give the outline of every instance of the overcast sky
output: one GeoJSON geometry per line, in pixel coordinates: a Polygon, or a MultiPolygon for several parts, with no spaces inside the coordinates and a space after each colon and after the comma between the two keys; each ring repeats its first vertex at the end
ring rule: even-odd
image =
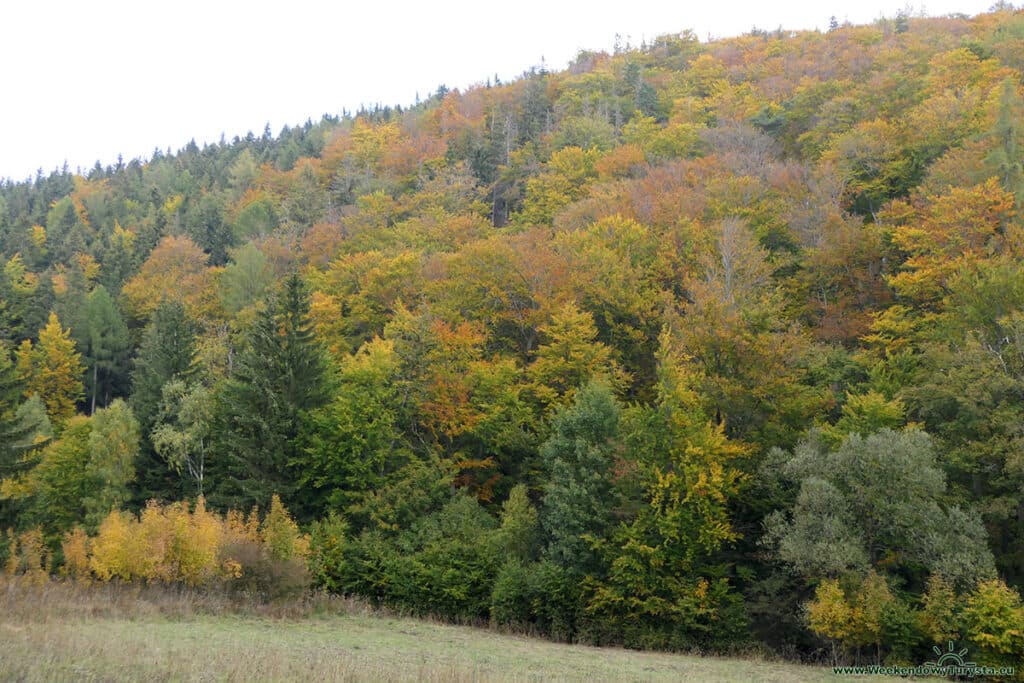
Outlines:
{"type": "MultiPolygon", "coordinates": [[[[900,0],[789,0],[779,3],[749,0],[727,2],[526,0],[385,2],[369,0],[322,2],[290,0],[275,3],[210,0],[55,2],[44,0],[4,0],[0,21],[0,176],[24,179],[41,167],[47,172],[68,162],[72,169],[148,155],[156,148],[177,150],[193,138],[199,143],[261,131],[267,122],[276,134],[282,127],[375,103],[405,105],[434,91],[439,84],[461,88],[497,75],[507,81],[545,59],[550,69],[561,69],[581,49],[610,50],[618,33],[638,45],[642,39],[692,28],[702,40],[750,32],[750,28],[825,29],[831,16],[861,24],[908,7],[900,0]]],[[[993,0],[934,0],[923,7],[929,15],[985,12],[993,0]]]]}

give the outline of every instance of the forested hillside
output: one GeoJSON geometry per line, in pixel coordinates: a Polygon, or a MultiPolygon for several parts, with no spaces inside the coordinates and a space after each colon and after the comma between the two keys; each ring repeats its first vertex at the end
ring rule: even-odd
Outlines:
{"type": "Polygon", "coordinates": [[[314,585],[419,613],[529,628],[555,638],[643,647],[723,649],[759,642],[785,656],[921,663],[936,643],[962,642],[975,662],[1024,666],[1024,268],[1024,13],[1004,10],[977,17],[894,18],[821,32],[759,32],[704,44],[687,32],[606,53],[582,52],[566,71],[531,70],[515,81],[438,92],[409,108],[384,108],[115,165],[79,175],[65,171],[0,186],[0,518],[9,573],[62,572],[83,579],[211,583],[251,578],[270,593],[308,573],[314,585]]]}

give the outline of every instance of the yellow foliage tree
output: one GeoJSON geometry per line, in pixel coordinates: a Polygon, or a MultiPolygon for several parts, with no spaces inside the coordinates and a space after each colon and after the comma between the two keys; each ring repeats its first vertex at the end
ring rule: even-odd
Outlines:
{"type": "Polygon", "coordinates": [[[90,574],[89,557],[90,540],[84,529],[77,525],[70,531],[65,533],[61,544],[64,563],[61,569],[61,574],[75,579],[83,583],[88,583],[90,574]]]}
{"type": "Polygon", "coordinates": [[[100,581],[108,581],[115,577],[124,580],[129,580],[137,574],[131,557],[133,548],[132,519],[129,514],[118,511],[112,511],[101,524],[97,536],[92,540],[88,564],[91,570],[100,581]]]}
{"type": "Polygon", "coordinates": [[[180,301],[194,319],[202,319],[216,315],[219,311],[217,291],[217,275],[220,269],[207,267],[207,255],[186,236],[165,237],[153,250],[136,275],[126,283],[122,291],[126,304],[126,311],[137,319],[143,320],[148,318],[162,300],[180,301]]]}
{"type": "Polygon", "coordinates": [[[851,624],[853,616],[853,610],[837,580],[829,579],[824,581],[817,587],[814,600],[807,604],[806,613],[808,624],[813,632],[829,640],[832,646],[833,662],[837,661],[838,647],[841,642],[848,638],[851,632],[851,624]]]}
{"type": "Polygon", "coordinates": [[[281,502],[279,496],[275,494],[272,498],[271,508],[263,524],[261,531],[261,538],[270,555],[275,559],[283,561],[305,556],[308,545],[300,533],[298,527],[281,502]]]}
{"type": "Polygon", "coordinates": [[[41,399],[52,422],[59,426],[75,414],[76,403],[84,394],[82,379],[84,368],[69,329],[62,328],[56,314],[51,312],[46,326],[40,331],[38,344],[34,345],[27,340],[19,347],[17,362],[19,374],[25,382],[26,395],[37,394],[41,399]]]}

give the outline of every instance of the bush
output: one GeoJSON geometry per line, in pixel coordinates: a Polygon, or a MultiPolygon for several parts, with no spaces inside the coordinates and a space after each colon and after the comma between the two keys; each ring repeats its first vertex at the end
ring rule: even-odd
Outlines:
{"type": "Polygon", "coordinates": [[[242,540],[226,545],[221,549],[220,558],[222,565],[237,567],[234,574],[226,579],[226,585],[231,590],[245,593],[263,601],[278,600],[300,595],[308,589],[310,584],[310,575],[302,557],[278,558],[269,547],[253,541],[242,540]]]}
{"type": "MultiPolygon", "coordinates": [[[[494,579],[500,566],[502,554],[497,522],[472,498],[460,495],[453,498],[439,510],[422,518],[395,536],[384,530],[368,530],[347,543],[332,565],[318,568],[342,592],[363,596],[377,603],[399,608],[418,614],[428,614],[459,621],[487,619],[494,579]]],[[[327,533],[321,526],[321,538],[327,533]]]]}
{"type": "Polygon", "coordinates": [[[1020,667],[1024,659],[1024,605],[1019,594],[1000,580],[982,581],[973,593],[967,597],[964,615],[968,639],[972,644],[971,654],[977,658],[978,663],[994,667],[1017,667],[1018,680],[1024,679],[1024,670],[1020,667]]]}
{"type": "Polygon", "coordinates": [[[492,623],[517,629],[527,630],[534,625],[535,619],[534,599],[536,590],[532,572],[533,567],[523,565],[517,562],[511,562],[503,566],[495,580],[490,599],[490,614],[492,623]]]}
{"type": "Polygon", "coordinates": [[[581,593],[578,580],[562,567],[550,561],[545,561],[526,565],[511,562],[503,566],[494,583],[490,598],[490,613],[493,624],[534,631],[556,640],[568,641],[575,638],[581,603],[581,593]]]}
{"type": "Polygon", "coordinates": [[[6,568],[11,554],[13,538],[13,531],[9,529],[4,533],[0,533],[0,567],[6,568]]]}
{"type": "Polygon", "coordinates": [[[709,649],[723,651],[749,645],[748,621],[742,597],[734,591],[726,579],[688,578],[680,575],[670,582],[671,589],[659,595],[646,595],[642,600],[628,594],[623,598],[607,591],[599,581],[588,581],[586,587],[588,600],[577,639],[599,645],[618,644],[629,648],[675,650],[709,649]]]}
{"type": "Polygon", "coordinates": [[[7,533],[8,539],[8,555],[4,570],[8,576],[23,576],[31,583],[45,583],[48,579],[51,567],[51,554],[44,541],[44,537],[41,529],[37,527],[16,535],[9,529],[7,533]]]}
{"type": "Polygon", "coordinates": [[[458,620],[487,619],[491,589],[500,564],[496,521],[471,497],[460,495],[451,499],[441,510],[418,521],[395,539],[397,558],[385,563],[384,571],[388,573],[391,593],[398,604],[419,614],[435,614],[444,618],[458,620]]]}
{"type": "Polygon", "coordinates": [[[883,629],[882,642],[889,648],[889,652],[885,659],[885,664],[896,665],[912,665],[916,663],[914,652],[923,639],[923,634],[920,627],[920,621],[917,615],[903,599],[897,598],[884,607],[882,613],[882,625],[883,629]]]}
{"type": "Polygon", "coordinates": [[[79,529],[66,535],[64,545],[67,572],[84,581],[90,574],[102,582],[114,579],[152,583],[181,584],[192,587],[225,584],[230,588],[270,599],[293,595],[309,586],[309,575],[305,565],[310,540],[302,534],[276,495],[266,518],[261,525],[255,508],[247,518],[235,510],[222,517],[207,510],[201,497],[192,509],[186,502],[163,505],[151,501],[139,516],[113,510],[103,521],[95,538],[89,540],[79,529]]]}
{"type": "Polygon", "coordinates": [[[89,556],[89,549],[90,539],[83,528],[77,525],[72,530],[65,533],[61,546],[64,560],[61,573],[82,582],[88,582],[90,577],[89,556]]]}
{"type": "Polygon", "coordinates": [[[345,559],[346,537],[348,533],[348,525],[344,519],[332,512],[326,519],[313,523],[310,536],[310,554],[308,564],[310,575],[314,586],[334,593],[342,593],[345,573],[345,559]]]}

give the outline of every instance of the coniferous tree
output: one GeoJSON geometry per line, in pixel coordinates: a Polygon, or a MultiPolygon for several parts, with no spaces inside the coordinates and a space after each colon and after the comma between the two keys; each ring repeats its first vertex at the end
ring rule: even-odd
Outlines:
{"type": "MultiPolygon", "coordinates": [[[[20,474],[33,463],[26,455],[44,439],[36,439],[37,435],[50,433],[49,424],[38,397],[34,397],[30,402],[21,403],[22,384],[17,378],[14,365],[6,347],[0,342],[0,479],[20,474]],[[31,410],[34,405],[38,410],[31,410]]],[[[14,521],[13,516],[16,508],[5,500],[0,500],[0,526],[11,525],[14,521]]]]}
{"type": "Polygon", "coordinates": [[[95,413],[98,401],[101,407],[107,405],[113,396],[122,394],[126,387],[126,365],[131,344],[128,329],[115,303],[102,285],[95,288],[87,297],[85,309],[87,336],[83,354],[87,370],[86,377],[86,390],[90,405],[90,414],[95,413]]]}
{"type": "Polygon", "coordinates": [[[195,351],[195,325],[188,316],[182,303],[175,301],[164,301],[157,307],[149,324],[146,328],[132,374],[132,392],[130,402],[142,435],[142,445],[138,465],[138,503],[153,497],[173,497],[182,481],[154,451],[150,437],[160,411],[164,385],[176,379],[186,379],[192,374],[195,351]]]}
{"type": "Polygon", "coordinates": [[[188,375],[191,371],[195,352],[195,325],[188,316],[182,303],[175,301],[164,301],[155,310],[151,322],[146,328],[132,374],[131,405],[143,433],[148,435],[157,414],[164,384],[175,378],[188,375]]]}
{"type": "Polygon", "coordinates": [[[25,323],[31,298],[37,291],[39,282],[35,274],[30,272],[20,254],[16,252],[4,265],[0,274],[0,339],[12,342],[26,335],[25,323]]]}
{"type": "Polygon", "coordinates": [[[309,316],[309,296],[301,279],[295,273],[284,282],[283,291],[269,299],[248,332],[245,346],[240,353],[232,374],[219,393],[215,419],[218,439],[210,469],[217,473],[212,500],[243,509],[255,504],[265,506],[276,492],[292,506],[296,477],[295,472],[304,458],[298,438],[309,411],[324,405],[329,396],[327,356],[314,337],[309,316]]]}
{"type": "Polygon", "coordinates": [[[27,434],[18,416],[17,409],[21,399],[22,387],[16,376],[15,369],[6,346],[0,345],[0,476],[7,475],[18,468],[17,458],[19,450],[18,445],[27,434]]]}

